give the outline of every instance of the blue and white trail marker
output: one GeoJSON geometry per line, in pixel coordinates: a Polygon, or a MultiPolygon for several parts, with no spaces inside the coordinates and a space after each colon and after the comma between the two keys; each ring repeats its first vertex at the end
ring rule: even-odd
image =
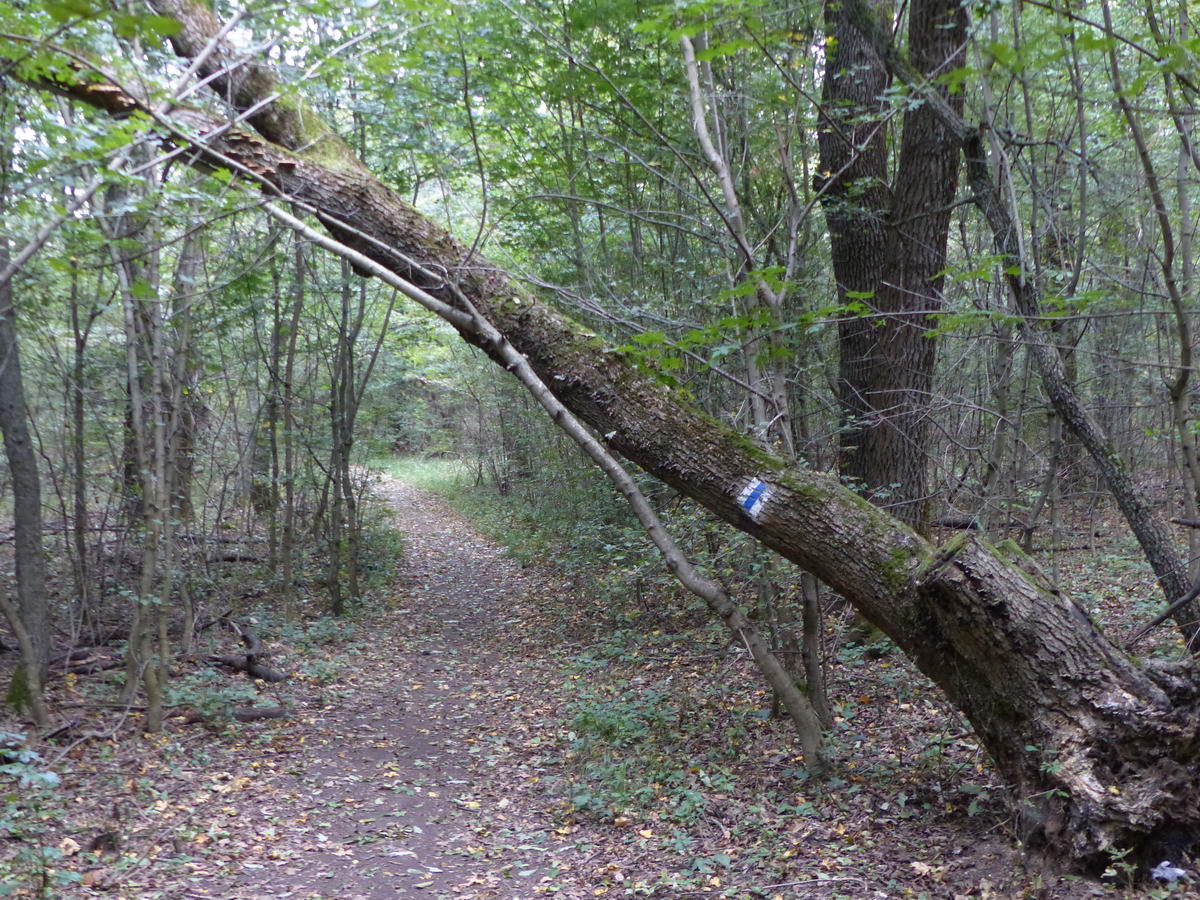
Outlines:
{"type": "Polygon", "coordinates": [[[741,491],[738,496],[738,503],[747,516],[753,521],[757,522],[765,505],[772,495],[772,488],[761,479],[753,478],[741,491]]]}

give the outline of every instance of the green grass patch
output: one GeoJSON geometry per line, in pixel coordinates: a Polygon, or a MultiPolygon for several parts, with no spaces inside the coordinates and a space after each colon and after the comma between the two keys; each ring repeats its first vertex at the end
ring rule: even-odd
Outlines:
{"type": "Polygon", "coordinates": [[[471,521],[480,532],[507,548],[515,559],[525,563],[541,559],[553,545],[554,528],[536,515],[534,510],[517,497],[500,495],[480,479],[472,468],[458,460],[407,456],[376,458],[369,463],[370,467],[415,487],[441,496],[459,513],[471,521]]]}
{"type": "Polygon", "coordinates": [[[474,483],[474,473],[461,460],[449,458],[438,458],[412,455],[408,456],[387,456],[374,458],[368,461],[369,468],[382,472],[389,476],[422,489],[450,498],[468,493],[474,483]]]}

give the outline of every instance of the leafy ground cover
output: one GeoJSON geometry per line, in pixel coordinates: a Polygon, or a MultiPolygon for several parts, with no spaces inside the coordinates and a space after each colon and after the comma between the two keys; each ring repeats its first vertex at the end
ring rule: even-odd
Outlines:
{"type": "MultiPolygon", "coordinates": [[[[1013,847],[1000,789],[966,726],[898,655],[869,660],[861,649],[843,648],[830,672],[838,722],[831,737],[840,766],[827,784],[810,780],[786,725],[770,717],[770,703],[743,650],[686,605],[646,601],[619,605],[556,568],[554,539],[509,516],[451,464],[423,463],[380,482],[406,549],[394,586],[345,623],[324,619],[293,628],[263,623],[274,663],[293,674],[286,684],[269,686],[206,670],[176,679],[177,689],[230,707],[254,700],[288,708],[287,719],[240,723],[216,715],[200,726],[176,719],[162,737],[140,735],[137,710],[102,707],[98,687],[79,680],[59,683],[58,707],[80,709],[80,725],[31,752],[10,753],[5,768],[3,890],[13,896],[345,900],[422,896],[470,898],[599,897],[1082,897],[1123,894],[1122,888],[1026,873],[1013,847]],[[483,536],[451,503],[515,549],[483,536]]],[[[1145,590],[1143,571],[1114,550],[1109,574],[1068,562],[1063,573],[1090,590],[1097,614],[1122,628],[1130,591],[1145,590]]]]}

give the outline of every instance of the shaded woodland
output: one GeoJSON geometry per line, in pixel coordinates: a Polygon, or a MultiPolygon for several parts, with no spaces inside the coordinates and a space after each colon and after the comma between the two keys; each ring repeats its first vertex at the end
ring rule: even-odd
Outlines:
{"type": "Polygon", "coordinates": [[[288,715],[250,690],[217,690],[214,671],[273,685],[291,676],[273,657],[278,635],[370,613],[402,552],[371,481],[392,456],[461,465],[477,501],[542,538],[607,628],[653,633],[661,615],[723,625],[770,688],[764,707],[790,722],[806,780],[842,782],[847,698],[826,687],[844,668],[904,654],[963,722],[1001,787],[1010,835],[1033,865],[1117,881],[1185,887],[1200,838],[1200,461],[1194,372],[1200,36],[1188,3],[819,3],[815,5],[576,3],[210,9],[185,0],[112,7],[77,1],[0,9],[0,417],[6,449],[0,497],[5,657],[13,761],[44,746],[288,715]],[[88,722],[93,708],[125,710],[111,733],[88,722]]]}

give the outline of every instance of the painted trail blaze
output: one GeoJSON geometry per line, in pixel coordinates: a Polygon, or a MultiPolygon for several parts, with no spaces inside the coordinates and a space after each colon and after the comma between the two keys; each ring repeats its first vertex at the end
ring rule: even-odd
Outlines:
{"type": "Polygon", "coordinates": [[[772,494],[772,488],[761,479],[753,478],[742,490],[738,496],[738,502],[744,513],[753,521],[758,521],[764,507],[772,494]]]}

